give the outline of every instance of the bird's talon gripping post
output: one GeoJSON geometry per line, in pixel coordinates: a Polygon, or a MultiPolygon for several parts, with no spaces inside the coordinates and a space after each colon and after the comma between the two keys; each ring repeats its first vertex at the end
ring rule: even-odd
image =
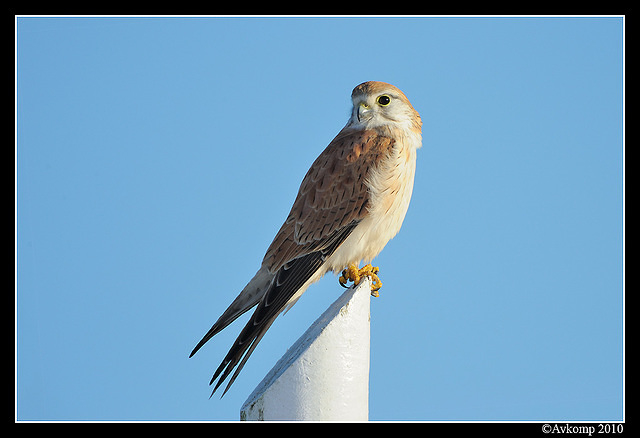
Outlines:
{"type": "Polygon", "coordinates": [[[368,276],[372,279],[371,295],[375,297],[379,297],[378,290],[382,287],[382,283],[377,275],[379,271],[379,267],[374,267],[368,263],[360,272],[364,271],[364,275],[368,276]]]}
{"type": "Polygon", "coordinates": [[[351,281],[357,286],[364,277],[370,277],[372,281],[371,291],[371,295],[375,297],[379,297],[378,291],[381,287],[382,283],[377,275],[379,271],[379,267],[374,267],[370,264],[365,265],[363,268],[359,269],[356,265],[352,264],[347,268],[343,270],[339,278],[339,282],[343,287],[348,288],[347,283],[351,281]]]}
{"type": "Polygon", "coordinates": [[[347,268],[343,270],[341,275],[339,278],[340,283],[343,287],[348,288],[347,283],[349,281],[353,281],[355,285],[358,285],[360,281],[360,277],[358,273],[358,269],[356,265],[352,264],[347,267],[347,268]]]}
{"type": "Polygon", "coordinates": [[[379,268],[375,267],[372,272],[370,276],[371,276],[372,282],[371,295],[374,297],[379,297],[379,292],[378,292],[382,286],[382,282],[376,274],[379,272],[379,268]]]}
{"type": "Polygon", "coordinates": [[[344,287],[344,288],[348,288],[347,284],[348,280],[347,275],[347,269],[345,269],[344,271],[343,269],[341,276],[339,277],[339,281],[340,285],[344,287]]]}

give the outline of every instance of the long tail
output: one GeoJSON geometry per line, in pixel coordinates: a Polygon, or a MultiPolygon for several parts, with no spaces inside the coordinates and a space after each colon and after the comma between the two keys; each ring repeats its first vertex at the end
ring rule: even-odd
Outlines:
{"type": "Polygon", "coordinates": [[[262,267],[254,276],[252,279],[218,319],[190,353],[189,357],[191,357],[210,339],[230,324],[240,316],[255,306],[264,295],[266,291],[269,287],[274,275],[270,273],[266,267],[262,267]]]}
{"type": "Polygon", "coordinates": [[[338,248],[359,222],[355,221],[347,226],[337,231],[325,241],[321,248],[317,247],[311,252],[285,263],[271,279],[265,293],[258,293],[251,295],[249,299],[240,299],[243,294],[239,296],[225,313],[219,319],[192,351],[191,356],[213,336],[242,314],[257,303],[257,307],[250,319],[237,338],[222,362],[213,375],[210,385],[219,378],[213,390],[211,396],[229,376],[233,372],[222,396],[228,391],[257,345],[276,318],[287,306],[294,296],[310,284],[309,280],[316,274],[324,274],[321,268],[329,256],[338,248]],[[234,307],[234,303],[239,300],[239,304],[234,307]]]}
{"type": "Polygon", "coordinates": [[[231,377],[222,395],[226,393],[237,377],[257,345],[276,318],[286,307],[289,301],[320,268],[325,261],[321,251],[318,251],[292,261],[286,264],[279,270],[263,298],[259,301],[258,306],[211,379],[210,384],[220,377],[213,390],[212,395],[229,376],[235,367],[235,371],[231,377]]]}

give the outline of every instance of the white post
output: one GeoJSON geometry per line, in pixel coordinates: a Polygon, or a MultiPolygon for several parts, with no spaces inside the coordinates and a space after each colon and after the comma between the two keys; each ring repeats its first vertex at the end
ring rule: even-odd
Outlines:
{"type": "Polygon", "coordinates": [[[351,421],[368,421],[370,335],[370,281],[367,277],[359,286],[350,288],[326,310],[287,351],[243,404],[240,415],[241,420],[262,420],[351,421]]]}

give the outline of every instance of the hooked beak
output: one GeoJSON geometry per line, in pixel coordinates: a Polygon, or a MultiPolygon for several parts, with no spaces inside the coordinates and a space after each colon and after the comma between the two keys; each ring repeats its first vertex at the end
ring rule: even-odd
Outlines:
{"type": "Polygon", "coordinates": [[[359,122],[365,121],[368,120],[372,117],[371,108],[365,102],[361,102],[358,107],[357,112],[357,117],[359,122]]]}

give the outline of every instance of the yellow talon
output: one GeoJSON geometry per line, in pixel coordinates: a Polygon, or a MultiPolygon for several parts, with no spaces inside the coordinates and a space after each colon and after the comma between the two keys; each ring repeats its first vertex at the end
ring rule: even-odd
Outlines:
{"type": "Polygon", "coordinates": [[[347,268],[343,270],[341,275],[339,278],[339,282],[343,287],[347,288],[347,282],[352,281],[357,286],[364,277],[370,277],[372,281],[371,295],[375,297],[379,296],[378,290],[382,287],[382,283],[377,275],[379,271],[379,267],[374,267],[370,264],[365,265],[364,267],[360,269],[354,264],[350,264],[347,268]]]}
{"type": "Polygon", "coordinates": [[[360,277],[357,265],[352,264],[342,271],[342,275],[338,278],[340,283],[343,287],[347,288],[348,286],[346,285],[348,281],[353,281],[355,285],[358,285],[360,281],[360,277]]]}

